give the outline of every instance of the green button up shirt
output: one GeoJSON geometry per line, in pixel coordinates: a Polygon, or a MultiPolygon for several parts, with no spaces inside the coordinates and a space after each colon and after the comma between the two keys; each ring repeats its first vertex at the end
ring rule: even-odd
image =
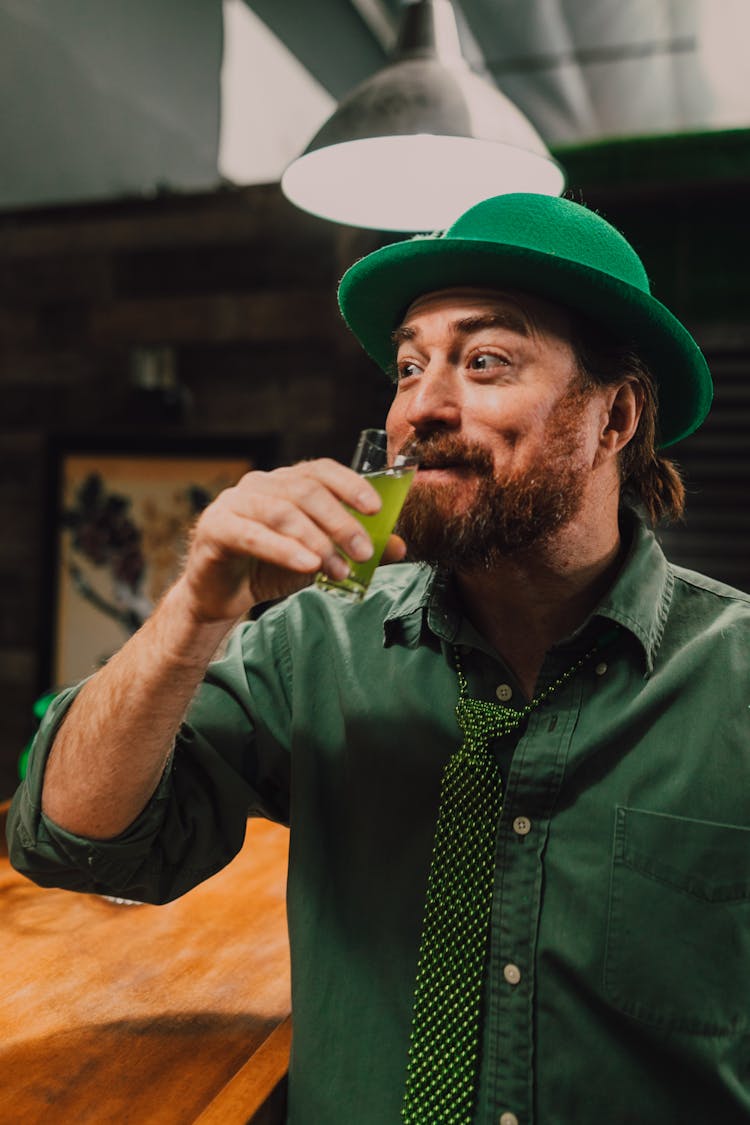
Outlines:
{"type": "MultiPolygon", "coordinates": [[[[496,868],[475,1121],[480,1125],[583,1125],[750,1121],[750,597],[667,563],[652,534],[636,523],[627,559],[610,593],[579,632],[549,652],[539,686],[551,682],[615,622],[618,637],[530,716],[510,745],[498,744],[506,797],[496,839],[496,868]]],[[[125,834],[108,842],[87,841],[60,830],[39,813],[45,753],[70,697],[61,697],[47,716],[9,820],[12,860],[37,882],[160,902],[177,896],[230,861],[242,844],[248,812],[291,824],[288,894],[294,1020],[289,1119],[292,1125],[398,1125],[425,891],[443,766],[459,742],[452,647],[459,644],[472,695],[520,706],[525,702],[512,673],[461,616],[445,581],[425,568],[402,564],[382,571],[365,602],[349,605],[311,588],[236,630],[224,657],[212,666],[177,739],[172,761],[153,800],[125,834]]]]}

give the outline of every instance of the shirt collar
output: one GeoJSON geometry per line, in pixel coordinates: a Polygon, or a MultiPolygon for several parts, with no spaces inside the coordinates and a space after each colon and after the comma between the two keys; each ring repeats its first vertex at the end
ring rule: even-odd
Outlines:
{"type": "MultiPolygon", "coordinates": [[[[623,509],[621,516],[621,534],[628,545],[622,566],[610,590],[606,593],[581,631],[596,617],[616,623],[630,632],[642,649],[648,674],[652,672],[656,653],[662,638],[670,605],[674,581],[673,573],[653,533],[631,509],[623,509]]],[[[384,644],[401,643],[413,649],[426,640],[426,631],[441,640],[450,643],[455,641],[461,627],[461,614],[449,574],[419,565],[415,579],[397,595],[384,621],[384,644]]]]}
{"type": "Polygon", "coordinates": [[[670,606],[674,584],[674,574],[658,543],[655,535],[631,509],[625,508],[621,514],[621,529],[623,538],[629,545],[623,564],[614,583],[596,608],[595,614],[618,624],[629,631],[638,641],[643,651],[648,673],[652,672],[657,651],[662,639],[670,606]]]}
{"type": "Polygon", "coordinates": [[[451,641],[455,639],[461,620],[460,610],[448,593],[449,578],[446,574],[425,565],[417,565],[415,569],[415,578],[395,598],[384,620],[384,644],[401,643],[413,649],[425,640],[425,630],[442,640],[451,641]]]}

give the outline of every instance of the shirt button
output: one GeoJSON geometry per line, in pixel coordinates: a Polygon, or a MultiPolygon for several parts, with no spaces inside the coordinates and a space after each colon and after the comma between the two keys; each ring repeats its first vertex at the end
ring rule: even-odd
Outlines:
{"type": "Polygon", "coordinates": [[[526,816],[519,816],[514,819],[512,827],[514,831],[520,836],[526,836],[531,830],[531,821],[526,816]]]}
{"type": "Polygon", "coordinates": [[[517,985],[521,979],[521,972],[517,965],[510,963],[503,968],[503,974],[506,982],[512,985],[517,985]]]}
{"type": "Polygon", "coordinates": [[[499,701],[504,703],[509,701],[512,697],[513,691],[509,684],[503,683],[496,688],[496,695],[499,701]]]}
{"type": "Polygon", "coordinates": [[[519,1125],[518,1119],[516,1115],[510,1112],[504,1112],[499,1119],[499,1125],[519,1125]]]}
{"type": "Polygon", "coordinates": [[[597,676],[601,676],[605,675],[608,669],[608,664],[602,661],[596,665],[594,671],[597,676]]]}

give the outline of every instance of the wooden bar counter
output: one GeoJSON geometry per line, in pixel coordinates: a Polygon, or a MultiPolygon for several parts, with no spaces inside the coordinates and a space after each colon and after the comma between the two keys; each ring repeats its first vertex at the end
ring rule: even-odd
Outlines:
{"type": "Polygon", "coordinates": [[[284,908],[288,831],[270,823],[250,820],[245,845],[233,864],[182,898],[165,906],[117,904],[99,896],[38,888],[10,868],[4,838],[4,814],[0,808],[3,832],[0,860],[0,909],[3,963],[0,992],[0,1125],[261,1125],[283,1121],[284,1084],[290,1037],[289,960],[284,908]]]}

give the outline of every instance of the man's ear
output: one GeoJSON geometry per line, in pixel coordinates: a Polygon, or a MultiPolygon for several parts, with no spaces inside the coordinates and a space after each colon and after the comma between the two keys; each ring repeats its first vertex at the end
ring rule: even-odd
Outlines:
{"type": "Polygon", "coordinates": [[[635,435],[642,412],[644,401],[644,393],[641,383],[635,377],[629,377],[620,383],[605,388],[604,417],[599,439],[599,455],[609,457],[616,456],[635,435]]]}

